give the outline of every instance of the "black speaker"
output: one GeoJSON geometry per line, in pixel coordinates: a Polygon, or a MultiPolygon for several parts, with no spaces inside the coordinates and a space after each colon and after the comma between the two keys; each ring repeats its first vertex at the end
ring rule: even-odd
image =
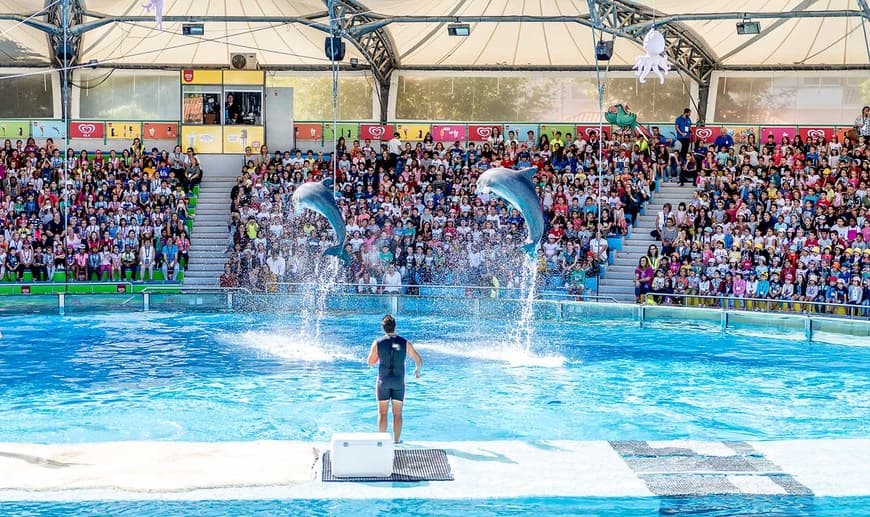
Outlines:
{"type": "Polygon", "coordinates": [[[608,41],[601,40],[596,44],[595,49],[596,59],[600,61],[608,61],[611,59],[613,52],[613,47],[614,43],[612,40],[608,41]]]}
{"type": "Polygon", "coordinates": [[[343,61],[345,54],[345,42],[339,37],[325,37],[325,54],[327,58],[333,61],[343,61]]]}

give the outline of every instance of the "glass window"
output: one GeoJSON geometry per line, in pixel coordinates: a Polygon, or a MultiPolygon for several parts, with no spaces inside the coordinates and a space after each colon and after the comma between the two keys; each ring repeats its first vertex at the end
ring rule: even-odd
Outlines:
{"type": "Polygon", "coordinates": [[[224,106],[225,122],[228,125],[238,124],[239,125],[262,125],[262,109],[263,95],[261,89],[251,90],[246,90],[235,88],[231,90],[226,90],[225,102],[224,106]]]}
{"type": "MultiPolygon", "coordinates": [[[[516,122],[597,122],[600,117],[597,82],[593,76],[465,77],[417,76],[403,74],[398,79],[396,118],[407,120],[503,121],[516,122]]],[[[605,107],[619,102],[629,104],[642,122],[671,120],[690,104],[688,87],[679,80],[668,79],[663,86],[653,80],[639,86],[633,77],[611,77],[606,80],[605,95],[605,107]]]]}
{"type": "Polygon", "coordinates": [[[54,117],[53,108],[53,100],[52,79],[50,74],[45,74],[7,79],[0,75],[0,117],[7,118],[50,118],[54,117]]]}
{"type": "MultiPolygon", "coordinates": [[[[332,75],[284,75],[277,73],[267,76],[266,85],[270,87],[292,87],[294,95],[294,118],[301,121],[312,120],[312,121],[333,120],[332,75]]],[[[372,102],[373,86],[370,77],[359,75],[347,75],[339,78],[338,120],[370,120],[374,119],[372,102]]]]}
{"type": "Polygon", "coordinates": [[[870,103],[870,80],[865,77],[825,75],[793,75],[765,77],[731,75],[719,77],[716,92],[715,122],[728,123],[770,124],[851,124],[863,105],[870,103]]]}
{"type": "Polygon", "coordinates": [[[178,120],[179,116],[178,100],[181,86],[176,72],[163,73],[156,71],[141,72],[116,70],[112,71],[83,69],[78,72],[75,82],[80,104],[80,117],[88,119],[132,120],[178,120]]]}
{"type": "Polygon", "coordinates": [[[221,96],[222,98],[221,88],[217,86],[185,86],[182,104],[183,110],[182,124],[218,125],[221,124],[221,96]]]}

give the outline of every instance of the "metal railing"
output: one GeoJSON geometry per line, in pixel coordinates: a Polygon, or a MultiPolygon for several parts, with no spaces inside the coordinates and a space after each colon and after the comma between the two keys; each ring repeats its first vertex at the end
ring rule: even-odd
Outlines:
{"type": "Polygon", "coordinates": [[[641,305],[646,306],[658,306],[656,305],[717,309],[724,311],[768,312],[775,313],[843,317],[853,319],[870,319],[870,305],[862,305],[813,301],[739,297],[729,296],[716,296],[692,294],[686,294],[646,293],[642,298],[641,305]]]}
{"type": "MultiPolygon", "coordinates": [[[[472,297],[477,297],[519,300],[526,296],[526,292],[522,288],[487,285],[441,284],[404,284],[392,286],[388,286],[381,284],[365,284],[345,282],[331,284],[328,291],[344,294],[408,296],[436,296],[465,298],[472,297]]],[[[608,296],[589,294],[586,289],[583,293],[570,293],[567,287],[536,289],[534,299],[571,299],[579,301],[607,301],[619,303],[615,298],[608,296]]],[[[264,289],[253,292],[262,294],[279,293],[295,293],[301,290],[316,290],[322,285],[314,282],[269,282],[264,289]]]]}

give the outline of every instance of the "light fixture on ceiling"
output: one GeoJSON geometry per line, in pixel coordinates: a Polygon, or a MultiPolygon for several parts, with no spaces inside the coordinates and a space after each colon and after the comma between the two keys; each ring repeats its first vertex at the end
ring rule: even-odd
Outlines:
{"type": "Polygon", "coordinates": [[[453,36],[457,36],[466,37],[470,35],[470,24],[465,24],[456,23],[448,25],[448,35],[453,36]]]}
{"type": "Polygon", "coordinates": [[[204,36],[204,24],[186,24],[188,23],[182,25],[182,35],[189,36],[204,36]]]}
{"type": "Polygon", "coordinates": [[[749,21],[748,19],[744,19],[742,22],[738,22],[736,25],[737,35],[755,35],[760,33],[760,23],[758,22],[749,21]]]}

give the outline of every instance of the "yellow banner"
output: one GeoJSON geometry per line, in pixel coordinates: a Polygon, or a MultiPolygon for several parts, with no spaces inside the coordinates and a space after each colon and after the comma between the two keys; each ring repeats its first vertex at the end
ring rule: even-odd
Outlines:
{"type": "Polygon", "coordinates": [[[218,85],[222,83],[222,70],[202,70],[185,69],[180,72],[181,84],[218,85]]]}
{"type": "Polygon", "coordinates": [[[136,138],[141,138],[142,134],[142,126],[141,122],[129,122],[106,122],[106,139],[130,140],[136,138]]]}
{"type": "Polygon", "coordinates": [[[395,131],[399,132],[400,136],[403,141],[422,141],[427,133],[431,132],[431,126],[428,124],[398,124],[395,131]]]}
{"type": "Polygon", "coordinates": [[[240,154],[244,152],[245,148],[249,146],[254,153],[258,153],[264,141],[264,126],[251,126],[235,125],[233,126],[225,126],[223,133],[223,152],[226,154],[240,154]]]}
{"type": "Polygon", "coordinates": [[[220,126],[198,126],[183,126],[181,144],[185,150],[189,147],[192,147],[196,153],[211,154],[220,154],[222,151],[222,135],[220,126]]]}
{"type": "Polygon", "coordinates": [[[228,85],[251,85],[262,86],[264,82],[264,71],[260,70],[225,70],[223,73],[223,84],[228,85]]]}

